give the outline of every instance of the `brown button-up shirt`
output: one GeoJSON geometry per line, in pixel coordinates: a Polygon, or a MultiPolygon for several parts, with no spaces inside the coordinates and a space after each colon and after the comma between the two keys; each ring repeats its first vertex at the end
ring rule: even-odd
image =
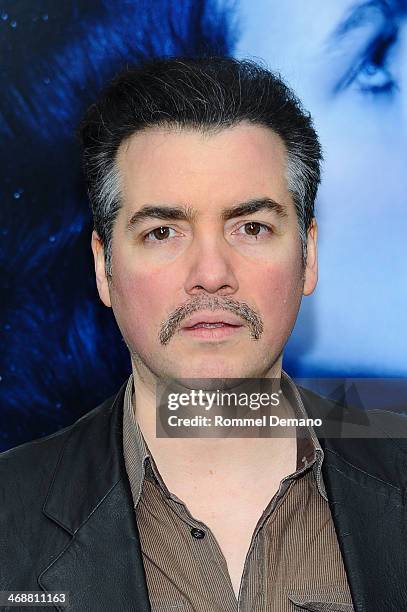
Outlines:
{"type": "MultiPolygon", "coordinates": [[[[324,454],[313,429],[307,428],[306,438],[297,438],[297,470],[282,480],[278,491],[272,498],[257,523],[245,561],[238,600],[234,592],[224,556],[216,539],[207,526],[193,517],[184,503],[168,490],[161,477],[136,420],[132,401],[133,377],[129,376],[123,407],[123,443],[125,463],[133,498],[151,607],[153,612],[285,612],[305,609],[320,612],[350,612],[354,610],[346,575],[328,503],[321,471],[324,454]]],[[[282,384],[299,419],[307,417],[301,398],[292,380],[283,371],[282,384]]]]}

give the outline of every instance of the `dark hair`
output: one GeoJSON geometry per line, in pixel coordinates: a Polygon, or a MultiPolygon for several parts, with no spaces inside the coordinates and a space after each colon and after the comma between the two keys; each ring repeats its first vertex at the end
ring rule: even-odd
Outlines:
{"type": "Polygon", "coordinates": [[[214,132],[246,121],[269,128],[281,137],[287,150],[287,181],[296,209],[304,259],[305,260],[307,231],[314,215],[314,204],[320,177],[321,148],[309,113],[304,110],[299,100],[279,75],[250,60],[239,60],[228,57],[211,56],[195,58],[178,57],[153,59],[129,68],[117,76],[105,89],[99,98],[87,111],[78,131],[83,147],[83,166],[96,230],[104,246],[107,274],[111,275],[111,241],[114,222],[121,205],[120,190],[120,178],[116,164],[116,154],[122,142],[136,132],[151,127],[191,128],[205,132],[214,132]]]}

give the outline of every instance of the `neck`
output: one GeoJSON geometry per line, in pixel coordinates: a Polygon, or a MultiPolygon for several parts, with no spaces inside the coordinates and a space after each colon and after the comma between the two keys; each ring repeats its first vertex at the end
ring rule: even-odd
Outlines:
{"type": "MultiPolygon", "coordinates": [[[[222,437],[210,438],[206,437],[156,438],[156,386],[159,381],[155,375],[142,364],[133,361],[133,371],[135,392],[133,396],[133,407],[136,419],[160,472],[203,477],[207,474],[213,474],[219,471],[223,475],[239,473],[239,477],[248,476],[256,471],[266,461],[274,463],[284,460],[288,448],[293,449],[293,441],[286,438],[254,437],[222,437]]],[[[282,357],[260,378],[273,379],[273,385],[278,385],[281,378],[281,365],[282,357]]]]}

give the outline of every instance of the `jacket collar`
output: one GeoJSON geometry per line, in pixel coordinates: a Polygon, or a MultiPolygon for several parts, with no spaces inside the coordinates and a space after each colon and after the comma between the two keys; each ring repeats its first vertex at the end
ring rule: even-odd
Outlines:
{"type": "Polygon", "coordinates": [[[100,502],[115,486],[122,477],[124,467],[121,436],[122,408],[125,386],[123,385],[115,397],[107,400],[100,406],[85,415],[74,424],[64,447],[43,507],[44,513],[73,535],[89,517],[100,502]],[[86,461],[81,460],[86,455],[86,461]]]}

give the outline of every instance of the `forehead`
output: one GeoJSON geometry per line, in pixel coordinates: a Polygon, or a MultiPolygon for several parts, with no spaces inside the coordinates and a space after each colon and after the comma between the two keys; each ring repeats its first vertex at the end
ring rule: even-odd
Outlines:
{"type": "Polygon", "coordinates": [[[286,174],[286,149],[282,139],[269,128],[245,123],[241,123],[214,133],[202,133],[196,130],[151,128],[135,133],[120,146],[117,156],[117,164],[121,177],[124,204],[129,201],[133,206],[139,201],[149,199],[168,201],[169,199],[187,201],[198,201],[202,198],[207,203],[218,201],[226,202],[259,195],[272,197],[278,201],[288,200],[286,174]]]}

